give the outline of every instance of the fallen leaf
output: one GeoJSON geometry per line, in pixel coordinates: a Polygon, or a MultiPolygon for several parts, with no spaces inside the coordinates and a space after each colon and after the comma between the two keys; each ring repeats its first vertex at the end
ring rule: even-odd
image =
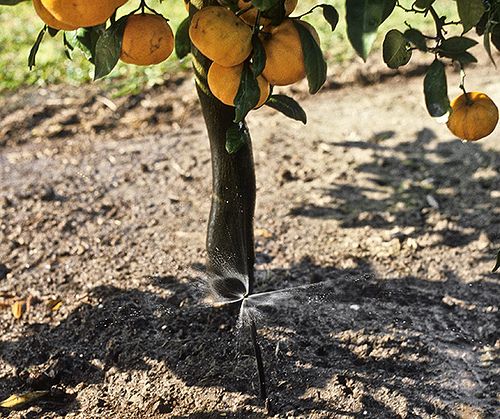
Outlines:
{"type": "Polygon", "coordinates": [[[54,311],[58,310],[61,306],[63,302],[62,299],[58,298],[53,298],[49,300],[48,300],[46,304],[47,311],[54,311]]]}
{"type": "Polygon", "coordinates": [[[15,301],[12,305],[12,312],[13,314],[16,319],[20,319],[26,310],[26,303],[23,299],[23,301],[15,301]]]}
{"type": "Polygon", "coordinates": [[[45,391],[24,392],[26,393],[15,394],[0,402],[0,407],[9,408],[19,408],[40,398],[48,394],[50,391],[45,391]]]}

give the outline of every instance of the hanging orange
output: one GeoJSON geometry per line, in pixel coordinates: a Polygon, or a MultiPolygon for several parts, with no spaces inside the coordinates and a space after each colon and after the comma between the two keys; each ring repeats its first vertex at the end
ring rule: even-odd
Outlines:
{"type": "Polygon", "coordinates": [[[499,117],[499,112],[497,107],[493,101],[485,94],[480,92],[468,92],[460,95],[451,102],[452,111],[447,123],[447,126],[451,132],[462,140],[471,141],[475,141],[485,137],[492,133],[498,123],[499,117]]]}
{"type": "Polygon", "coordinates": [[[69,1],[65,0],[40,0],[43,7],[57,20],[73,27],[88,27],[98,25],[107,21],[111,16],[118,6],[119,7],[125,2],[116,0],[73,0],[69,1]]]}
{"type": "Polygon", "coordinates": [[[42,20],[46,24],[50,27],[54,29],[68,31],[76,30],[79,27],[65,23],[57,19],[42,5],[41,0],[33,0],[33,5],[35,10],[37,14],[42,20]]]}
{"type": "Polygon", "coordinates": [[[204,55],[211,60],[223,66],[228,67],[236,66],[248,58],[252,50],[252,29],[231,11],[223,6],[213,5],[201,9],[193,15],[189,30],[189,36],[194,46],[204,55]]]}
{"type": "MultiPolygon", "coordinates": [[[[213,62],[210,67],[207,76],[207,83],[213,95],[226,105],[234,106],[234,100],[237,94],[239,87],[244,65],[243,63],[232,67],[225,67],[213,62]]],[[[257,79],[260,92],[260,98],[255,108],[262,106],[268,99],[270,92],[270,86],[266,79],[261,74],[257,79]]]]}
{"type": "Polygon", "coordinates": [[[140,13],[131,15],[128,17],[123,36],[122,47],[120,57],[121,61],[130,64],[145,66],[157,64],[164,61],[170,56],[174,49],[175,44],[173,31],[165,18],[161,15],[153,14],[140,13]]]}

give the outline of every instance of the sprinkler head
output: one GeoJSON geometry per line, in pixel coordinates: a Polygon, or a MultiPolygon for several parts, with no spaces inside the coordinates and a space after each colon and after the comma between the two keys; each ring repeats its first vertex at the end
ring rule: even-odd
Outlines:
{"type": "Polygon", "coordinates": [[[212,291],[215,297],[220,300],[233,301],[239,301],[243,299],[248,293],[246,285],[240,278],[234,277],[215,277],[210,282],[212,291]]]}

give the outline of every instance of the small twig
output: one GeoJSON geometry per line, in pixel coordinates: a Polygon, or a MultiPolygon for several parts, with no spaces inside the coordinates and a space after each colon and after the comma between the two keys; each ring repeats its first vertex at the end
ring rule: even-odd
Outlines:
{"type": "Polygon", "coordinates": [[[260,397],[265,403],[267,399],[267,393],[265,377],[264,368],[261,350],[257,338],[257,332],[254,320],[250,325],[250,332],[253,345],[256,360],[258,376],[260,389],[260,397]]]}
{"type": "Polygon", "coordinates": [[[444,40],[445,39],[443,35],[443,27],[444,23],[442,19],[440,18],[435,9],[432,6],[428,9],[434,21],[436,26],[436,39],[438,43],[438,44],[444,40]]]}

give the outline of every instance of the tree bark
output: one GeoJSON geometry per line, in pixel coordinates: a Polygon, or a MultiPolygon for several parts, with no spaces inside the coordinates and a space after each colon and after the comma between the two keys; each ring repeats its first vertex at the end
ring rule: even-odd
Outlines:
{"type": "MultiPolygon", "coordinates": [[[[207,270],[209,285],[216,298],[225,301],[235,301],[252,292],[255,260],[253,223],[255,207],[256,189],[252,145],[249,139],[236,153],[229,154],[225,147],[227,130],[231,125],[235,115],[234,108],[223,104],[210,93],[206,77],[211,62],[192,46],[194,60],[193,64],[198,95],[207,129],[211,152],[212,174],[212,182],[213,186],[211,208],[208,224],[206,245],[207,253],[207,270]]],[[[190,5],[191,16],[197,9],[213,4],[219,4],[211,0],[201,0],[190,5]]]]}

